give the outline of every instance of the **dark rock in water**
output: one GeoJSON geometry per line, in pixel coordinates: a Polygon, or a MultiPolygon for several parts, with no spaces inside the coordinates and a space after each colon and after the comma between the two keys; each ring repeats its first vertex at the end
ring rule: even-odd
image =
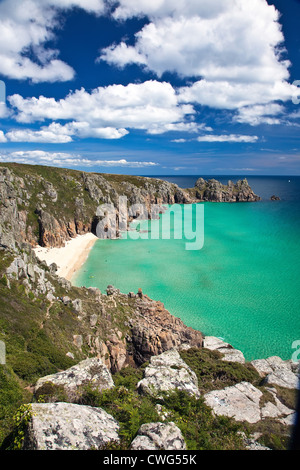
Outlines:
{"type": "Polygon", "coordinates": [[[273,201],[278,200],[280,200],[280,197],[278,196],[272,195],[270,199],[273,201]]]}

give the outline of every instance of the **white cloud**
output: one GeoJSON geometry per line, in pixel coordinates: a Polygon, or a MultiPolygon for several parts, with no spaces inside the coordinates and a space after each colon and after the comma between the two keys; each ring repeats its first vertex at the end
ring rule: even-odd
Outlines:
{"type": "Polygon", "coordinates": [[[183,76],[197,76],[212,80],[221,79],[266,82],[273,82],[275,74],[279,81],[288,78],[287,62],[279,60],[276,47],[280,45],[284,39],[278,20],[278,13],[273,6],[269,6],[265,0],[229,0],[225,2],[218,1],[218,8],[210,2],[195,2],[181,1],[177,8],[170,2],[156,2],[148,8],[145,2],[139,2],[135,8],[133,2],[120,2],[124,4],[131,4],[131,14],[142,12],[149,13],[152,21],[136,34],[135,54],[132,47],[126,49],[125,44],[111,48],[104,49],[106,59],[113,63],[115,58],[118,65],[123,65],[128,53],[130,62],[136,57],[138,62],[147,63],[147,67],[159,76],[166,71],[174,71],[183,76]],[[109,57],[109,49],[113,50],[113,55],[109,57]],[[127,51],[124,58],[121,51],[127,51]]]}
{"type": "Polygon", "coordinates": [[[72,138],[70,136],[61,134],[61,135],[57,134],[49,129],[44,128],[38,131],[27,129],[20,129],[12,130],[6,133],[6,138],[11,142],[24,142],[45,143],[67,143],[72,141],[72,138]]]}
{"type": "Polygon", "coordinates": [[[272,125],[281,123],[281,118],[275,117],[284,113],[284,107],[281,105],[275,103],[271,103],[266,105],[260,105],[244,107],[239,110],[237,115],[234,119],[240,123],[246,123],[254,126],[262,124],[267,124],[272,125]]]}
{"type": "Polygon", "coordinates": [[[150,133],[160,133],[180,129],[191,132],[200,126],[185,122],[186,116],[195,114],[191,104],[179,103],[177,93],[169,83],[151,80],[140,84],[116,85],[96,88],[89,94],[84,88],[71,93],[65,98],[57,101],[53,98],[40,97],[24,98],[19,95],[9,96],[8,100],[16,113],[15,117],[19,122],[28,123],[49,120],[60,120],[73,121],[63,126],[56,125],[56,132],[65,132],[69,135],[74,134],[90,136],[102,136],[118,138],[126,134],[128,129],[136,129],[145,130],[150,133]]]}
{"type": "MultiPolygon", "coordinates": [[[[271,103],[278,100],[287,101],[297,94],[297,87],[288,83],[290,63],[282,58],[284,38],[279,20],[279,14],[273,5],[269,5],[266,0],[201,0],[154,0],[150,2],[146,0],[120,0],[113,17],[120,20],[137,16],[148,16],[150,20],[136,35],[134,45],[128,45],[124,42],[104,48],[99,58],[122,68],[128,63],[136,63],[156,73],[159,78],[166,71],[174,72],[184,77],[196,77],[198,81],[179,90],[180,99],[186,103],[196,103],[214,108],[235,110],[241,107],[271,103]]],[[[278,121],[266,117],[265,122],[272,124],[278,121]]]]}
{"type": "Polygon", "coordinates": [[[7,142],[7,139],[4,134],[2,130],[0,130],[0,143],[4,143],[7,142]]]}
{"type": "Polygon", "coordinates": [[[66,63],[58,59],[59,51],[47,48],[46,43],[54,38],[54,30],[60,26],[57,13],[61,9],[68,10],[77,6],[91,13],[100,14],[105,11],[104,0],[3,0],[0,3],[0,28],[1,32],[0,53],[0,72],[3,76],[19,80],[30,79],[34,82],[52,82],[70,80],[74,77],[74,70],[66,63]]]}
{"type": "Polygon", "coordinates": [[[113,18],[122,20],[134,17],[135,16],[147,16],[152,19],[161,18],[167,16],[175,16],[173,17],[184,16],[189,17],[199,15],[208,18],[225,9],[232,3],[230,0],[214,0],[213,2],[210,0],[175,0],[153,0],[151,1],[147,0],[119,0],[118,5],[113,14],[113,18]]]}
{"type": "Polygon", "coordinates": [[[113,160],[101,160],[97,159],[93,160],[79,155],[69,153],[57,152],[49,152],[38,150],[32,151],[17,151],[4,154],[0,154],[0,162],[15,162],[27,164],[37,164],[46,165],[65,166],[67,165],[75,167],[124,167],[137,168],[157,166],[159,165],[157,163],[144,161],[129,161],[125,159],[113,160]]]}
{"type": "Polygon", "coordinates": [[[243,135],[239,135],[231,134],[229,135],[206,135],[197,137],[197,141],[202,142],[220,142],[239,143],[253,143],[257,142],[258,138],[257,136],[243,135]]]}
{"type": "Polygon", "coordinates": [[[43,126],[40,130],[24,129],[15,129],[7,132],[5,136],[6,140],[13,142],[58,143],[68,143],[73,141],[72,137],[74,136],[82,138],[86,138],[91,137],[103,139],[118,139],[128,134],[127,130],[122,128],[118,129],[110,127],[96,128],[91,127],[89,123],[85,122],[71,122],[64,125],[54,122],[47,126],[43,126]]]}
{"type": "Polygon", "coordinates": [[[179,101],[185,103],[197,103],[219,109],[235,110],[245,106],[249,106],[259,104],[267,104],[277,100],[286,101],[292,98],[292,92],[295,87],[285,82],[275,82],[269,85],[261,83],[243,83],[222,81],[209,81],[204,79],[195,82],[190,86],[182,87],[179,91],[179,101]]]}
{"type": "Polygon", "coordinates": [[[127,46],[123,41],[118,45],[114,44],[102,50],[102,54],[97,60],[99,63],[101,59],[109,63],[114,64],[121,68],[129,64],[133,63],[141,65],[147,65],[147,58],[142,53],[138,52],[136,48],[132,46],[127,46]]]}

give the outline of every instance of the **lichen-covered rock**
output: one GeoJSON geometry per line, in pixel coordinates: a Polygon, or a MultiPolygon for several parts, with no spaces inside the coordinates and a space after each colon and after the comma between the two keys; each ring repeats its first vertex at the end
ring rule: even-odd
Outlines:
{"type": "Polygon", "coordinates": [[[212,391],[204,395],[205,403],[212,408],[214,413],[218,415],[222,415],[233,418],[238,421],[247,421],[250,423],[256,423],[261,419],[260,404],[260,400],[262,396],[262,392],[251,384],[246,382],[242,382],[232,386],[224,388],[226,389],[212,391]]]}
{"type": "Polygon", "coordinates": [[[294,364],[290,361],[285,361],[277,356],[273,356],[266,359],[252,360],[252,364],[264,379],[264,384],[272,384],[291,389],[297,389],[299,385],[299,381],[297,372],[298,368],[294,368],[294,364]]]}
{"type": "Polygon", "coordinates": [[[131,450],[186,450],[186,445],[184,439],[180,430],[173,422],[165,423],[158,422],[156,423],[148,423],[141,426],[136,437],[133,441],[131,445],[131,450]]]}
{"type": "Polygon", "coordinates": [[[82,392],[82,387],[88,385],[100,391],[113,388],[114,384],[112,376],[109,370],[103,363],[101,359],[95,358],[91,358],[83,361],[67,370],[43,377],[38,380],[35,386],[35,393],[41,394],[49,388],[49,384],[52,384],[65,392],[69,401],[75,401],[82,392]]]}
{"type": "Polygon", "coordinates": [[[229,344],[216,337],[208,336],[204,338],[203,347],[220,352],[224,357],[221,359],[225,361],[234,362],[245,363],[245,357],[241,351],[234,348],[229,344]]]}
{"type": "Polygon", "coordinates": [[[31,405],[31,418],[26,430],[23,446],[24,450],[82,450],[99,449],[111,442],[119,442],[119,434],[118,436],[119,425],[113,417],[100,408],[95,408],[87,406],[67,403],[35,403],[31,405]]]}
{"type": "Polygon", "coordinates": [[[218,415],[222,415],[233,418],[237,421],[246,421],[250,423],[254,423],[267,418],[272,418],[280,420],[290,418],[294,416],[294,410],[287,408],[277,397],[275,392],[270,389],[269,391],[273,396],[272,400],[265,403],[261,401],[262,395],[262,391],[258,389],[248,382],[242,382],[233,386],[229,386],[222,390],[214,390],[204,395],[205,403],[212,408],[213,412],[218,415]]]}
{"type": "Polygon", "coordinates": [[[185,391],[189,394],[198,398],[200,395],[198,387],[198,383],[197,376],[181,358],[178,352],[174,348],[150,359],[150,364],[145,370],[143,379],[138,384],[138,389],[140,393],[145,394],[155,395],[159,396],[160,392],[167,392],[176,390],[176,389],[185,391]]]}

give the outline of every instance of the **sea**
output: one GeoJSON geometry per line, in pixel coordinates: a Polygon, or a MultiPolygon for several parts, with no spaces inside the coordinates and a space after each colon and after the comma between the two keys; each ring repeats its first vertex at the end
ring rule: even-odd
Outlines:
{"type": "MultiPolygon", "coordinates": [[[[183,221],[185,206],[180,205],[180,211],[172,213],[169,238],[163,236],[163,228],[157,238],[157,227],[170,208],[161,216],[161,220],[146,221],[133,229],[137,236],[128,237],[125,233],[117,240],[97,240],[86,262],[72,280],[76,286],[97,287],[104,293],[108,285],[113,285],[124,293],[137,292],[139,288],[152,299],[160,300],[173,315],[179,317],[187,325],[202,332],[206,335],[220,338],[243,352],[247,361],[275,356],[279,356],[285,360],[294,358],[300,345],[300,176],[246,176],[254,192],[262,198],[260,202],[234,203],[200,203],[203,207],[202,219],[197,221],[197,211],[190,207],[186,218],[196,232],[198,226],[203,229],[203,243],[200,249],[187,249],[187,241],[184,232],[182,238],[174,235],[179,222],[183,221]],[[272,194],[281,198],[277,201],[270,201],[272,194]]],[[[160,179],[175,183],[184,188],[193,187],[198,176],[161,176],[160,179]]],[[[229,179],[235,182],[245,176],[222,176],[204,175],[205,179],[214,178],[226,184],[229,179]]]]}

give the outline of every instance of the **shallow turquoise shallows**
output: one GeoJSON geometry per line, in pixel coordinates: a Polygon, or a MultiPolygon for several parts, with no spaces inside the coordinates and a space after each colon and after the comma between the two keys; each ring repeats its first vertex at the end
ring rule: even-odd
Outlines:
{"type": "MultiPolygon", "coordinates": [[[[257,203],[204,203],[204,247],[200,250],[185,250],[185,239],[138,239],[100,240],[96,242],[86,263],[73,279],[74,284],[97,287],[104,291],[109,283],[126,293],[140,289],[151,298],[162,301],[172,314],[181,318],[187,325],[200,330],[205,334],[220,337],[242,351],[248,360],[278,355],[284,359],[291,359],[293,352],[292,343],[300,339],[300,219],[299,203],[288,201],[273,202],[263,201],[257,203]]],[[[149,238],[159,221],[153,221],[142,226],[143,231],[149,225],[149,238]]]]}

